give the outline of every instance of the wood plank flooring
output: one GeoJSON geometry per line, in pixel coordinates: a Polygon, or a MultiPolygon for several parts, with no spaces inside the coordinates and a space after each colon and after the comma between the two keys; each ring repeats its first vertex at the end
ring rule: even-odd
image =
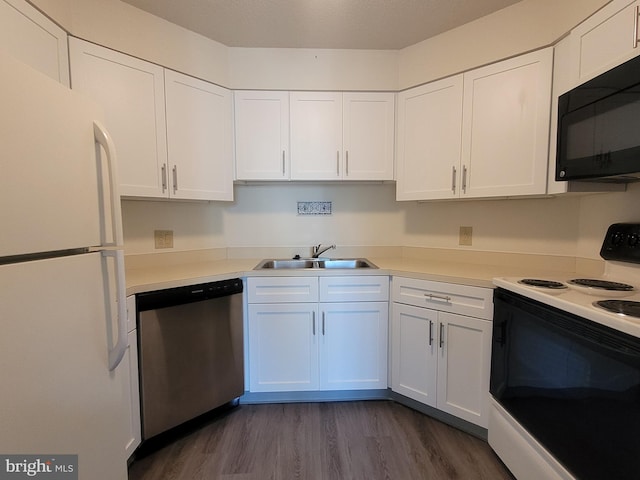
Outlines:
{"type": "Polygon", "coordinates": [[[397,480],[428,479],[501,480],[514,479],[485,442],[393,401],[359,401],[355,402],[242,405],[192,431],[164,447],[134,462],[129,471],[129,480],[174,480],[217,479],[240,480],[338,480],[351,479],[374,480],[382,479],[397,480]]]}

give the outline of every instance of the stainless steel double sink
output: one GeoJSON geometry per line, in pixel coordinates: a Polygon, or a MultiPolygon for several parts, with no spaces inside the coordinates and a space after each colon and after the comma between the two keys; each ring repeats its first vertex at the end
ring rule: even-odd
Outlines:
{"type": "Polygon", "coordinates": [[[301,258],[299,259],[268,259],[264,260],[257,265],[253,270],[272,269],[362,269],[364,268],[377,269],[378,267],[365,258],[323,259],[325,258],[301,258]]]}

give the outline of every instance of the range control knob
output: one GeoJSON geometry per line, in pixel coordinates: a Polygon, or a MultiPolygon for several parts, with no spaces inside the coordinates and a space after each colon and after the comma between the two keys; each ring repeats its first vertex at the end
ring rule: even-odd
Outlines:
{"type": "Polygon", "coordinates": [[[614,246],[619,246],[623,244],[625,235],[621,232],[615,232],[612,237],[611,241],[614,246]]]}
{"type": "Polygon", "coordinates": [[[640,240],[640,236],[636,233],[632,233],[629,237],[628,241],[628,245],[631,247],[635,247],[639,244],[640,240]]]}

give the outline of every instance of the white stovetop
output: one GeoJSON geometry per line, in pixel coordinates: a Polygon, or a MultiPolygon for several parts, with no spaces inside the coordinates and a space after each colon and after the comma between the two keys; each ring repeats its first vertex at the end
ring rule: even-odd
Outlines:
{"type": "Polygon", "coordinates": [[[633,265],[614,262],[606,262],[604,275],[599,277],[565,276],[498,277],[493,280],[494,285],[498,286],[549,305],[640,338],[640,319],[609,312],[593,305],[594,301],[609,299],[617,299],[635,301],[640,301],[640,265],[633,265]],[[635,290],[631,292],[612,292],[571,286],[568,282],[573,278],[593,278],[629,284],[634,286],[635,290]],[[561,282],[569,287],[565,289],[553,290],[542,287],[534,287],[518,283],[523,278],[536,278],[561,282]]]}

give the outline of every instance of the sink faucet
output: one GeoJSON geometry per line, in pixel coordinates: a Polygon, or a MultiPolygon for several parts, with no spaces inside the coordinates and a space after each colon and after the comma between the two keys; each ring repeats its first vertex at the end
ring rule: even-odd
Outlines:
{"type": "Polygon", "coordinates": [[[313,246],[313,253],[312,258],[318,258],[320,255],[328,250],[337,248],[335,244],[321,249],[322,245],[323,244],[318,244],[317,246],[313,246]]]}

